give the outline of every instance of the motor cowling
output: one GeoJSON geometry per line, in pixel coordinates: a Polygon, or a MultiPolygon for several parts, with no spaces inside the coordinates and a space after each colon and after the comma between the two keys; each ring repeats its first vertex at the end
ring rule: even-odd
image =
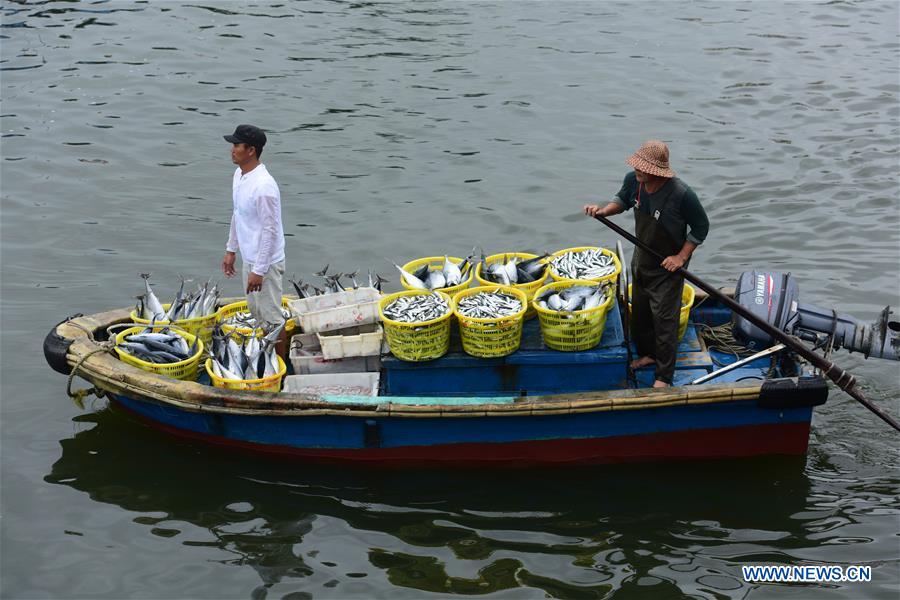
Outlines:
{"type": "MultiPolygon", "coordinates": [[[[799,285],[792,274],[757,270],[741,273],[736,286],[734,299],[741,306],[777,329],[814,343],[830,336],[835,349],[841,348],[864,353],[866,357],[873,357],[896,360],[900,359],[900,322],[891,319],[891,307],[886,307],[874,323],[864,323],[848,315],[799,302],[799,285]]],[[[751,349],[771,347],[776,341],[770,335],[739,314],[734,313],[732,321],[734,338],[751,349]]]]}
{"type": "MultiPolygon", "coordinates": [[[[734,300],[750,312],[779,330],[789,333],[793,333],[793,324],[797,319],[799,303],[799,285],[790,273],[779,273],[753,270],[741,273],[735,288],[734,300]]],[[[742,316],[734,312],[733,317],[733,334],[736,339],[751,349],[770,347],[774,342],[773,337],[742,316]]]]}

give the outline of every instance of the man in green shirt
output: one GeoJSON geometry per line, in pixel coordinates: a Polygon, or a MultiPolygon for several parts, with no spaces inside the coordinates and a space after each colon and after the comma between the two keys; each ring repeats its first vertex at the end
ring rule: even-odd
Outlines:
{"type": "Polygon", "coordinates": [[[625,162],[635,169],[625,176],[622,188],[606,206],[586,205],[584,209],[586,215],[607,217],[634,208],[636,236],[665,258],[662,262],[650,254],[635,248],[632,263],[632,322],[635,342],[639,357],[630,364],[635,369],[655,364],[655,388],[672,385],[678,342],[677,334],[684,277],[672,273],[680,267],[686,267],[694,251],[706,238],[709,228],[708,218],[694,191],[677,177],[669,165],[669,152],[665,142],[649,139],[625,162]]]}

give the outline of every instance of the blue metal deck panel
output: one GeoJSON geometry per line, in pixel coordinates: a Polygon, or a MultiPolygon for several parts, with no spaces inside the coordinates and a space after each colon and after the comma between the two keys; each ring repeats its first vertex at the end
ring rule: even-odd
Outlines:
{"type": "Polygon", "coordinates": [[[520,361],[532,362],[529,356],[538,357],[538,361],[543,360],[552,361],[554,357],[562,357],[561,362],[571,362],[564,357],[578,354],[589,357],[580,359],[590,362],[620,361],[624,337],[618,306],[615,302],[607,317],[603,334],[599,345],[591,350],[576,353],[560,352],[546,348],[543,343],[538,317],[524,322],[520,350],[507,357],[495,358],[478,358],[469,356],[463,352],[455,331],[451,338],[450,350],[445,356],[435,360],[422,362],[409,362],[400,360],[390,356],[384,357],[382,363],[384,368],[402,370],[440,369],[449,367],[496,366],[507,364],[524,364],[520,361]]]}
{"type": "MultiPolygon", "coordinates": [[[[440,359],[418,363],[402,361],[392,357],[385,357],[382,362],[384,396],[499,396],[523,393],[531,395],[627,388],[625,366],[627,358],[622,325],[618,305],[614,304],[607,318],[601,343],[595,348],[578,352],[562,352],[546,348],[543,343],[537,318],[525,322],[523,326],[523,342],[518,351],[506,357],[484,359],[470,356],[462,352],[457,338],[452,340],[450,352],[440,359]]],[[[703,350],[694,327],[689,325],[679,346],[675,370],[704,370],[701,375],[714,367],[709,354],[703,350]]],[[[679,375],[679,381],[688,377],[679,375]]]]}
{"type": "MultiPolygon", "coordinates": [[[[716,368],[730,364],[742,358],[729,353],[721,352],[717,350],[710,350],[709,353],[714,362],[716,368]]],[[[741,368],[745,368],[750,367],[768,369],[771,363],[771,356],[765,356],[752,361],[741,368]]]]}
{"type": "Polygon", "coordinates": [[[730,322],[732,318],[732,311],[728,308],[720,304],[716,301],[712,302],[708,301],[691,309],[690,316],[691,320],[697,323],[703,323],[715,327],[730,322]]]}
{"type": "Polygon", "coordinates": [[[523,343],[518,351],[509,356],[497,358],[478,358],[464,354],[458,344],[458,339],[452,341],[450,352],[440,359],[419,363],[402,361],[392,357],[384,357],[382,364],[385,395],[397,396],[499,396],[539,390],[543,393],[556,393],[620,388],[624,381],[625,350],[619,313],[616,306],[608,316],[600,346],[581,352],[562,352],[546,349],[542,341],[538,319],[527,320],[523,326],[523,343]]]}

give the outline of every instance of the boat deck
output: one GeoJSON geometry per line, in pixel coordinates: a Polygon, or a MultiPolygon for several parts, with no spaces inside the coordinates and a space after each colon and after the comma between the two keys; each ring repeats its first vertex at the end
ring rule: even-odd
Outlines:
{"type": "MultiPolygon", "coordinates": [[[[525,322],[520,349],[509,356],[496,358],[475,358],[464,353],[454,329],[450,351],[442,358],[422,363],[408,362],[388,356],[382,360],[381,396],[490,397],[525,396],[622,389],[629,387],[626,378],[627,354],[619,306],[615,302],[608,316],[600,344],[593,349],[577,352],[561,352],[546,348],[543,343],[537,317],[525,322]]],[[[698,336],[694,323],[690,322],[678,349],[674,386],[682,385],[736,360],[733,356],[708,350],[698,336]]],[[[725,383],[749,378],[763,379],[770,366],[769,358],[763,358],[722,375],[714,382],[725,383]]],[[[730,314],[698,311],[691,312],[698,322],[717,324],[730,314]]],[[[636,374],[638,387],[650,387],[654,380],[653,366],[638,370],[636,374]]]]}

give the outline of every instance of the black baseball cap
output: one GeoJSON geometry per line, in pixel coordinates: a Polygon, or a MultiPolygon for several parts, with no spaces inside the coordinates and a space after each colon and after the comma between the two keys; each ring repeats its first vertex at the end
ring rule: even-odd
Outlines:
{"type": "Polygon", "coordinates": [[[267,140],[265,133],[259,128],[255,126],[247,124],[242,124],[237,126],[233,134],[223,136],[225,140],[231,143],[244,143],[259,148],[263,148],[267,140]]]}

